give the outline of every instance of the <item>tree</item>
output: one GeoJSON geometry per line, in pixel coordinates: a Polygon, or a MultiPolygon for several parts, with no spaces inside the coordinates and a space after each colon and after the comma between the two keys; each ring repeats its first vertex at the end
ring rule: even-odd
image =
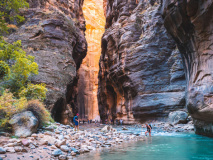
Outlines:
{"type": "Polygon", "coordinates": [[[8,24],[11,22],[15,22],[16,24],[21,22],[24,21],[24,17],[19,15],[20,11],[19,9],[22,8],[29,7],[29,4],[25,1],[27,0],[0,0],[0,35],[4,34],[3,33],[8,31],[8,24]]]}

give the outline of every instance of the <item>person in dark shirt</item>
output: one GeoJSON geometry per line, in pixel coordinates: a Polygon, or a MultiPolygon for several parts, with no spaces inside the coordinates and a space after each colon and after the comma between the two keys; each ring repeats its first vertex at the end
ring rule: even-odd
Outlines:
{"type": "Polygon", "coordinates": [[[79,114],[77,113],[75,117],[74,116],[73,120],[75,124],[75,131],[78,130],[79,130],[79,122],[78,118],[79,114]]]}
{"type": "Polygon", "coordinates": [[[152,129],[151,125],[146,123],[145,126],[146,124],[147,132],[146,130],[145,134],[145,136],[148,132],[150,137],[151,137],[151,129],[152,129]]]}

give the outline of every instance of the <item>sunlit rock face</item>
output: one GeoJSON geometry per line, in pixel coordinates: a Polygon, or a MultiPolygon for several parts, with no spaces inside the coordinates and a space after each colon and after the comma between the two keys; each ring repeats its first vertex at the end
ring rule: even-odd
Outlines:
{"type": "Polygon", "coordinates": [[[22,44],[25,51],[29,54],[35,56],[35,60],[38,64],[39,68],[39,75],[32,77],[32,83],[45,83],[48,90],[47,94],[47,98],[45,102],[48,108],[52,113],[53,118],[57,121],[64,123],[68,122],[67,110],[71,110],[71,108],[67,108],[67,106],[71,106],[74,112],[77,109],[76,102],[77,71],[83,59],[86,55],[87,43],[84,35],[85,27],[85,22],[82,10],[83,0],[29,0],[30,7],[21,13],[26,17],[25,22],[20,25],[16,32],[15,32],[9,36],[9,41],[15,41],[19,39],[22,40],[22,44]]]}
{"type": "Polygon", "coordinates": [[[213,15],[213,0],[180,0],[174,1],[168,0],[164,0],[162,6],[163,6],[162,11],[164,19],[164,24],[168,31],[174,38],[182,55],[185,67],[187,82],[187,106],[189,113],[193,116],[196,132],[196,133],[205,135],[209,136],[213,136],[213,70],[213,15]]]}
{"type": "Polygon", "coordinates": [[[105,22],[105,18],[103,8],[103,0],[84,0],[83,11],[86,22],[86,39],[88,44],[88,48],[87,55],[84,59],[82,64],[79,70],[78,94],[78,105],[79,113],[81,118],[92,119],[99,117],[98,103],[97,100],[98,78],[99,64],[99,60],[101,52],[101,38],[104,32],[105,22]]]}
{"type": "Polygon", "coordinates": [[[111,119],[123,119],[125,123],[134,123],[135,119],[143,121],[151,119],[161,119],[167,117],[170,112],[175,110],[184,109],[185,105],[185,87],[186,83],[181,58],[174,41],[167,32],[164,26],[161,14],[161,7],[160,2],[156,1],[140,0],[108,0],[104,2],[106,10],[106,30],[102,39],[102,51],[100,59],[99,84],[98,93],[98,99],[100,115],[102,120],[111,119]]]}

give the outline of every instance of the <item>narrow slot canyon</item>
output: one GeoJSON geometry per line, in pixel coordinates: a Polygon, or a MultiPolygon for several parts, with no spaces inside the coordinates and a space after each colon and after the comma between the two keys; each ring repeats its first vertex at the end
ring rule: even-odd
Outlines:
{"type": "Polygon", "coordinates": [[[101,39],[103,34],[105,30],[105,19],[103,5],[103,0],[84,0],[83,8],[83,12],[86,23],[86,31],[85,31],[87,43],[88,43],[87,54],[82,63],[80,67],[78,72],[79,76],[78,85],[78,92],[77,101],[79,116],[82,119],[96,120],[100,121],[100,117],[99,113],[97,96],[98,88],[98,79],[99,65],[99,61],[101,53],[101,39]]]}

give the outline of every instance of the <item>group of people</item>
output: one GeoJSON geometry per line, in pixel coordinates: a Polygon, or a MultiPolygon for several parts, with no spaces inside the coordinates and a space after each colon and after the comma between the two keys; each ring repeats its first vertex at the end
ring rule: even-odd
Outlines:
{"type": "MultiPolygon", "coordinates": [[[[76,117],[75,115],[73,119],[75,126],[75,131],[78,130],[79,130],[79,119],[78,118],[79,114],[77,112],[76,117]]],[[[151,132],[152,128],[151,124],[145,123],[145,126],[147,130],[146,130],[145,134],[146,136],[148,132],[150,137],[151,137],[151,132]]],[[[124,120],[120,119],[120,123],[122,126],[123,121],[124,120]]],[[[143,124],[142,127],[144,127],[143,124]]],[[[89,124],[89,121],[88,122],[89,124]]]]}

